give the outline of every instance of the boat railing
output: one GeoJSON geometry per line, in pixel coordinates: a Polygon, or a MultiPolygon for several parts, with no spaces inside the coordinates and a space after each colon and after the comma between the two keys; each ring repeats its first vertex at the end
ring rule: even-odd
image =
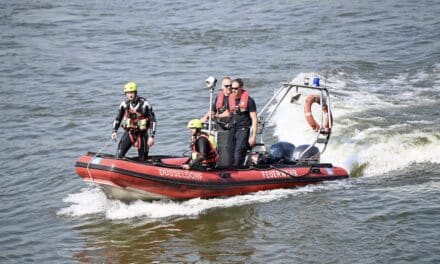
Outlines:
{"type": "Polygon", "coordinates": [[[257,133],[259,136],[258,148],[255,152],[265,151],[265,148],[261,148],[261,144],[264,146],[263,132],[266,125],[272,118],[277,111],[282,102],[284,102],[288,95],[293,90],[295,94],[291,98],[291,103],[299,100],[302,94],[311,94],[318,95],[321,112],[321,117],[319,121],[319,129],[315,130],[316,135],[314,140],[299,156],[298,161],[305,161],[307,160],[302,158],[306,152],[315,146],[320,144],[320,154],[324,153],[330,138],[333,122],[332,108],[328,89],[325,87],[313,86],[291,82],[282,83],[282,85],[274,94],[263,107],[257,115],[259,123],[257,133]],[[325,114],[323,109],[327,108],[328,128],[324,129],[324,118],[325,114]]]}

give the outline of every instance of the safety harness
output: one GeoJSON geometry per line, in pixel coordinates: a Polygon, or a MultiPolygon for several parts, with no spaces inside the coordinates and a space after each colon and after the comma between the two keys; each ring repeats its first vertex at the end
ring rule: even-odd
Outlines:
{"type": "Polygon", "coordinates": [[[140,113],[142,106],[145,102],[143,98],[139,98],[137,105],[133,107],[130,102],[131,101],[126,100],[126,107],[123,121],[122,122],[122,127],[127,130],[130,140],[134,146],[139,150],[141,146],[141,138],[140,133],[147,130],[149,118],[141,113],[140,113]]]}

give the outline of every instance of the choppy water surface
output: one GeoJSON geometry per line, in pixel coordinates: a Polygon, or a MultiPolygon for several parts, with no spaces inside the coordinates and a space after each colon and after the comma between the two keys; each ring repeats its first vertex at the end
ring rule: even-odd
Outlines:
{"type": "MultiPolygon", "coordinates": [[[[171,263],[438,263],[440,259],[440,173],[440,113],[438,106],[440,99],[440,4],[436,1],[358,1],[346,2],[278,1],[199,2],[97,1],[4,1],[0,3],[0,67],[2,134],[0,197],[0,263],[171,263]],[[260,109],[282,82],[318,76],[331,89],[335,121],[335,127],[330,146],[321,160],[348,168],[356,178],[290,190],[279,190],[221,199],[124,203],[106,198],[98,188],[83,183],[74,171],[74,161],[88,150],[97,151],[108,142],[112,123],[118,105],[123,98],[122,85],[129,80],[137,81],[141,91],[154,106],[159,122],[158,135],[152,154],[181,154],[188,146],[187,121],[206,112],[209,93],[202,86],[207,75],[242,77],[260,109]]],[[[301,104],[282,103],[267,136],[268,144],[284,139],[301,145],[312,138],[303,118],[301,104]]],[[[113,152],[116,146],[112,144],[103,151],[113,152]]]]}

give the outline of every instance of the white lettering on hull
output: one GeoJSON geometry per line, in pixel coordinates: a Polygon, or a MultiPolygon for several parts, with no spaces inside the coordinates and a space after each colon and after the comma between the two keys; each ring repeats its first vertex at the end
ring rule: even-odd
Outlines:
{"type": "Polygon", "coordinates": [[[289,178],[292,176],[298,176],[296,169],[279,169],[282,171],[274,170],[262,171],[261,173],[263,178],[268,179],[276,179],[289,178]]]}

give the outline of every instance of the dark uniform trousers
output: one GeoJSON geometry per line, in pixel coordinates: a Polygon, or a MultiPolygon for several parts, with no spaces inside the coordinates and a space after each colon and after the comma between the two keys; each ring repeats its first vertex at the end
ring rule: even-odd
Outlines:
{"type": "MultiPolygon", "coordinates": [[[[146,131],[140,131],[138,132],[132,132],[132,133],[134,140],[137,140],[139,136],[140,138],[140,148],[138,148],[138,159],[142,160],[146,160],[148,156],[149,148],[147,143],[148,137],[148,132],[146,131]]],[[[133,144],[130,138],[129,132],[126,129],[119,142],[118,147],[116,154],[116,158],[121,158],[125,156],[125,155],[129,149],[133,144]]]]}
{"type": "Polygon", "coordinates": [[[246,127],[242,128],[232,128],[229,130],[228,145],[230,147],[230,151],[232,159],[232,165],[235,166],[242,166],[246,157],[247,151],[249,146],[248,142],[250,133],[250,128],[246,127]]]}

